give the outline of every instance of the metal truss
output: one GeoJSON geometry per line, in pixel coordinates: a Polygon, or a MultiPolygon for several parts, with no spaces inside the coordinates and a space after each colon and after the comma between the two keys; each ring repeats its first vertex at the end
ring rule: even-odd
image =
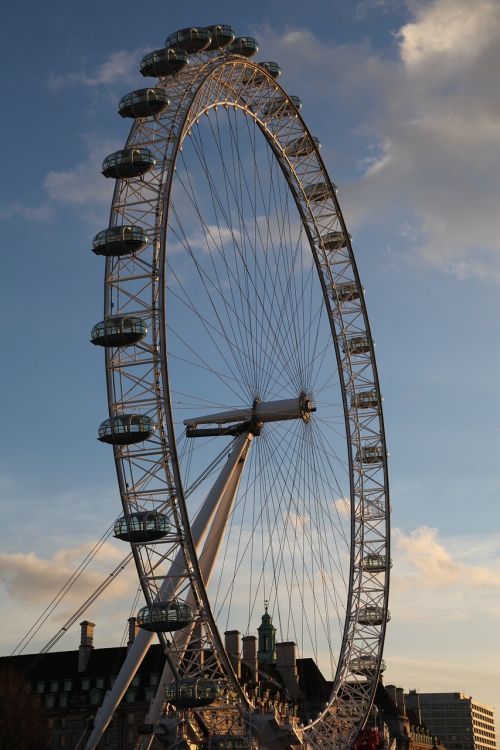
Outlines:
{"type": "MultiPolygon", "coordinates": [[[[252,716],[252,700],[240,686],[215,621],[206,587],[215,556],[204,558],[201,532],[189,520],[180,473],[170,395],[165,308],[170,196],[177,160],[192,130],[212,108],[236,108],[256,124],[275,155],[295,201],[316,265],[336,356],[343,407],[350,486],[351,529],[348,598],[342,643],[330,700],[319,716],[298,732],[304,747],[346,749],[366,720],[380,673],[388,607],[390,557],[387,457],[379,383],[369,323],[351,242],[333,186],[315,143],[298,110],[280,85],[261,67],[243,57],[220,50],[193,56],[191,64],[177,75],[163,78],[156,85],[167,91],[171,106],[155,118],[135,120],[126,147],[147,147],[157,160],[154,168],[144,176],[116,181],[109,226],[138,225],[148,232],[147,247],[133,255],[107,258],[105,273],[105,316],[138,316],[148,324],[148,337],[132,347],[106,348],[106,369],[110,417],[139,412],[153,418],[157,430],[146,443],[113,447],[124,514],[142,510],[159,510],[168,515],[172,533],[158,542],[131,545],[146,603],[151,604],[167,595],[192,604],[197,619],[183,635],[163,639],[167,662],[148,720],[150,727],[140,743],[142,750],[149,747],[164,706],[163,691],[170,679],[208,677],[224,686],[224,701],[209,708],[179,712],[178,723],[192,739],[231,731],[241,735],[259,734],[252,716]],[[372,619],[359,616],[363,612],[382,613],[372,619]]],[[[153,634],[141,632],[117,681],[97,715],[86,749],[95,747],[148,648],[153,634]]],[[[224,507],[224,491],[219,492],[214,508],[224,507]]],[[[209,528],[214,516],[208,513],[209,528]]]]}

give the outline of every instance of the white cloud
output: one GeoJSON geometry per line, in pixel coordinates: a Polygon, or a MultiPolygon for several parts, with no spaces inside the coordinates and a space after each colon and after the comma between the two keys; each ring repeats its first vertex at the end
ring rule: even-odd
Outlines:
{"type": "Polygon", "coordinates": [[[71,169],[50,171],[43,180],[43,190],[46,196],[38,205],[26,205],[19,202],[13,202],[0,209],[0,220],[8,220],[18,216],[30,221],[38,222],[52,219],[59,205],[69,205],[78,209],[80,216],[100,225],[103,219],[102,209],[110,204],[113,192],[114,180],[107,180],[101,173],[102,161],[107,154],[121,147],[117,141],[87,137],[87,157],[71,169]]]}
{"type": "MultiPolygon", "coordinates": [[[[460,586],[463,591],[470,589],[477,593],[479,588],[496,589],[500,584],[500,566],[497,561],[495,567],[473,564],[460,558],[458,552],[452,553],[438,538],[438,530],[424,526],[416,529],[408,534],[396,529],[394,533],[394,539],[395,547],[403,572],[398,585],[407,587],[410,582],[412,587],[428,590],[456,584],[460,586]]],[[[464,550],[468,550],[465,542],[464,550]]]]}
{"type": "Polygon", "coordinates": [[[109,204],[112,196],[112,190],[114,186],[114,180],[108,180],[101,175],[102,162],[105,156],[120,147],[119,142],[103,139],[87,138],[87,145],[88,153],[86,159],[69,170],[52,171],[47,174],[44,180],[44,188],[51,201],[79,206],[101,204],[109,204]]]}
{"type": "MultiPolygon", "coordinates": [[[[79,545],[74,547],[60,549],[50,558],[43,558],[33,553],[0,553],[0,580],[12,601],[22,602],[44,603],[63,587],[83,560],[90,552],[90,545],[79,545]]],[[[76,602],[80,603],[90,592],[102,582],[105,577],[122,559],[126,552],[107,541],[100,550],[95,565],[86,569],[68,592],[65,605],[76,602]]],[[[129,582],[125,576],[110,587],[107,598],[112,598],[122,596],[129,582]]]]}
{"type": "Polygon", "coordinates": [[[0,211],[0,219],[9,219],[18,216],[29,221],[46,221],[52,218],[54,211],[53,205],[48,201],[42,201],[39,205],[31,206],[23,204],[19,202],[12,202],[4,206],[0,211]]]}
{"type": "Polygon", "coordinates": [[[399,33],[402,61],[408,66],[413,68],[427,63],[436,64],[451,63],[455,65],[462,65],[481,54],[486,47],[497,40],[500,33],[500,6],[496,0],[476,0],[472,3],[467,0],[435,0],[431,3],[416,6],[415,20],[402,27],[399,33]]]}
{"type": "MultiPolygon", "coordinates": [[[[90,565],[67,591],[62,599],[57,594],[63,589],[79,565],[89,552],[91,545],[80,545],[70,548],[62,548],[49,557],[42,557],[34,553],[0,553],[0,631],[2,635],[0,642],[3,652],[10,652],[28,632],[32,637],[26,645],[26,652],[36,652],[56,634],[97,587],[109,578],[109,574],[125,556],[126,548],[106,542],[90,565]],[[45,613],[50,614],[46,621],[42,622],[45,613]],[[13,626],[13,622],[22,623],[21,627],[13,626]],[[57,600],[58,604],[54,609],[51,604],[57,600]]],[[[131,562],[111,583],[104,593],[83,612],[65,636],[66,648],[76,648],[79,641],[77,630],[81,619],[89,619],[97,624],[96,645],[105,645],[110,642],[116,643],[116,635],[124,629],[138,585],[135,567],[131,562]]]]}
{"type": "Polygon", "coordinates": [[[500,693],[498,681],[497,634],[500,627],[500,603],[497,595],[500,582],[500,534],[446,537],[434,529],[423,526],[408,533],[395,529],[393,536],[390,606],[392,618],[389,624],[384,657],[388,667],[384,681],[423,691],[461,691],[473,695],[476,700],[495,705],[500,703],[500,693]]]}
{"type": "Polygon", "coordinates": [[[359,150],[353,160],[362,170],[359,178],[341,186],[340,196],[347,220],[353,231],[371,228],[380,248],[399,240],[405,249],[400,262],[407,262],[408,231],[411,227],[410,257],[460,278],[476,277],[500,282],[500,126],[500,90],[496,81],[500,60],[500,4],[493,0],[468,3],[463,0],[435,0],[412,5],[413,17],[396,35],[395,55],[384,57],[365,44],[324,45],[308,31],[289,31],[280,36],[268,28],[261,30],[261,36],[285,69],[287,91],[307,95],[304,117],[308,120],[307,103],[313,103],[319,125],[330,130],[329,143],[324,138],[323,151],[327,163],[335,165],[336,133],[342,138],[353,121],[359,138],[365,138],[367,155],[360,160],[359,150]]]}
{"type": "Polygon", "coordinates": [[[89,74],[85,71],[72,72],[62,75],[51,74],[47,82],[48,87],[53,90],[59,90],[65,87],[77,85],[93,88],[104,86],[108,86],[133,80],[137,77],[140,59],[144,53],[144,49],[137,49],[131,52],[122,50],[111,53],[108,59],[97,68],[93,73],[89,74]]]}

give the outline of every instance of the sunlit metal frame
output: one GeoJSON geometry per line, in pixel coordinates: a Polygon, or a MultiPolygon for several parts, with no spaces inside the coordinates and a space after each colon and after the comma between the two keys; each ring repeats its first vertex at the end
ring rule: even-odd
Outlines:
{"type": "MultiPolygon", "coordinates": [[[[156,424],[155,434],[144,444],[113,447],[121,497],[125,515],[140,510],[161,510],[168,514],[173,532],[163,541],[131,546],[146,602],[156,601],[165,573],[181,552],[185,568],[176,591],[182,599],[189,591],[203,625],[200,647],[214,653],[208,676],[226,679],[238,706],[251,723],[251,702],[239,685],[214,620],[200,570],[196,546],[191,533],[178,464],[169,389],[165,316],[165,279],[169,199],[176,158],[191,129],[209,108],[235,107],[254,120],[277,157],[295,200],[316,264],[335,346],[344,410],[351,493],[351,556],[349,589],[345,627],[331,699],[321,715],[301,731],[303,742],[317,748],[346,748],[366,719],[379,676],[387,616],[390,560],[387,457],[379,383],[364,297],[349,237],[335,192],[317,148],[300,114],[279,84],[261,67],[246,58],[220,50],[191,56],[191,64],[175,76],[162,78],[155,86],[165,88],[172,105],[156,117],[135,121],[125,147],[146,147],[153,153],[157,166],[141,177],[116,181],[109,225],[136,224],[147,230],[149,242],[137,255],[106,258],[105,283],[105,317],[137,316],[147,321],[149,336],[131,348],[108,348],[105,353],[110,417],[126,413],[149,414],[156,424]],[[386,613],[381,624],[362,625],[358,620],[359,610],[374,606],[386,613]],[[300,137],[310,138],[314,146],[306,156],[287,156],[287,148],[300,137]],[[370,656],[375,668],[361,677],[350,668],[361,656],[370,656]],[[323,245],[324,237],[335,231],[343,233],[344,245],[332,250],[323,245]],[[377,394],[377,405],[358,409],[358,394],[369,390],[377,394]],[[369,340],[368,351],[353,354],[348,342],[359,335],[369,340]],[[347,283],[356,285],[357,293],[352,299],[338,299],[335,289],[347,283]],[[382,459],[375,463],[362,461],[364,447],[380,447],[382,459]],[[385,561],[385,569],[373,571],[362,562],[369,555],[380,555],[385,561]],[[321,182],[328,186],[322,200],[308,200],[308,188],[321,182]]],[[[173,675],[178,671],[163,637],[173,675]]],[[[200,673],[207,675],[207,664],[200,673]]]]}

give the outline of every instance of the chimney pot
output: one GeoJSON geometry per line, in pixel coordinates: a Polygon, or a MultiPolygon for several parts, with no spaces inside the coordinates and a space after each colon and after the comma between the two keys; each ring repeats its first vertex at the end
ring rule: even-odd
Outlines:
{"type": "Polygon", "coordinates": [[[95,624],[87,620],[80,622],[81,632],[81,638],[78,655],[78,672],[84,672],[87,667],[89,659],[94,647],[93,644],[93,640],[95,624]]]}
{"type": "Polygon", "coordinates": [[[256,636],[248,635],[242,638],[243,650],[243,661],[250,670],[251,678],[251,682],[258,683],[259,678],[258,671],[257,641],[256,636]]]}
{"type": "Polygon", "coordinates": [[[238,679],[241,677],[241,662],[240,639],[240,632],[237,630],[225,631],[225,647],[233,668],[238,679]]]}

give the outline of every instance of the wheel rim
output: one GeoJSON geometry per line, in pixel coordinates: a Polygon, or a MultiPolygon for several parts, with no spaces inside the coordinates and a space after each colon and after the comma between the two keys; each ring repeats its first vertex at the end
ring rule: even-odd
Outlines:
{"type": "Polygon", "coordinates": [[[378,677],[387,615],[389,555],[387,467],[380,394],[368,320],[351,246],[335,193],[311,136],[287,95],[263,69],[237,56],[220,53],[198,55],[199,63],[172,79],[162,80],[174,107],[154,120],[137,122],[132,129],[126,147],[148,144],[157,160],[157,168],[140,179],[117,181],[110,225],[141,224],[152,241],[136,256],[108,258],[106,266],[106,316],[140,313],[152,330],[147,342],[130,350],[108,349],[107,364],[110,416],[125,413],[132,403],[154,418],[159,434],[142,448],[114,446],[124,512],[165,508],[185,541],[134,546],[134,554],[147,602],[158,599],[161,574],[181,548],[188,572],[182,591],[192,590],[208,644],[216,655],[211,674],[228,679],[245,711],[250,701],[238,687],[217,626],[246,629],[255,623],[256,606],[266,598],[281,625],[279,639],[299,641],[302,656],[314,656],[324,669],[323,647],[311,632],[323,629],[329,648],[326,658],[333,687],[327,706],[303,733],[312,745],[342,746],[350,741],[367,715],[378,677]],[[189,525],[197,499],[194,493],[188,509],[183,491],[216,445],[219,452],[229,438],[201,441],[194,460],[180,424],[196,410],[201,414],[233,406],[250,406],[257,400],[297,398],[307,392],[318,400],[318,412],[311,419],[265,426],[250,450],[256,457],[245,476],[231,522],[244,531],[251,512],[265,519],[256,535],[238,547],[235,571],[248,567],[247,552],[266,525],[270,539],[278,531],[278,549],[289,551],[266,570],[275,548],[261,540],[261,562],[251,567],[250,595],[238,614],[239,623],[229,622],[235,613],[219,603],[233,599],[239,579],[218,577],[207,595],[189,525]],[[224,126],[229,135],[230,168],[219,165],[226,189],[213,191],[224,126]],[[359,623],[358,611],[375,606],[383,613],[380,622],[359,623]],[[297,157],[286,156],[299,137],[311,140],[311,151],[297,157]],[[247,172],[237,129],[237,117],[254,161],[247,172]],[[224,339],[229,376],[221,377],[214,363],[224,339]],[[334,560],[329,550],[330,529],[337,527],[336,544],[344,537],[343,549],[334,560]],[[293,605],[293,589],[301,590],[304,603],[299,627],[293,605]],[[196,160],[206,181],[201,190],[192,184],[196,160]],[[217,253],[227,284],[213,282],[217,253]],[[234,320],[230,334],[214,304],[215,295],[224,310],[224,319],[234,320]],[[178,403],[183,384],[191,381],[190,402],[178,403]],[[385,561],[375,570],[362,563],[371,554],[385,561]],[[343,604],[335,584],[340,567],[343,571],[343,604]],[[237,312],[253,296],[258,301],[249,314],[237,312]],[[184,282],[186,257],[191,258],[190,290],[184,282]],[[375,393],[372,406],[361,405],[359,394],[375,393]],[[331,467],[330,452],[340,457],[341,475],[331,467]],[[206,337],[185,332],[196,320],[206,337]],[[211,317],[199,313],[204,292],[211,317]],[[260,505],[249,503],[260,481],[260,505]],[[302,464],[290,448],[301,441],[302,464]],[[325,622],[334,619],[339,622],[334,637],[325,622]],[[202,235],[193,238],[193,212],[202,235]],[[287,280],[284,295],[278,280],[283,269],[287,280]],[[281,320],[297,324],[291,337],[281,320]],[[201,206],[201,197],[210,194],[212,206],[201,206]],[[225,245],[228,236],[234,252],[230,261],[225,245]],[[297,263],[304,286],[298,287],[295,280],[297,263]],[[204,362],[203,380],[192,375],[204,362]],[[302,483],[300,504],[292,490],[302,483]],[[327,367],[327,379],[319,373],[318,362],[327,367]],[[333,487],[333,507],[324,500],[333,487]],[[316,596],[315,579],[319,574],[321,594],[316,596]],[[278,240],[272,237],[271,227],[278,224],[278,240]],[[216,336],[214,320],[226,334],[216,336]],[[262,503],[262,496],[273,496],[274,503],[262,503]],[[306,578],[310,581],[308,596],[303,595],[306,578]],[[330,423],[328,437],[320,425],[330,423]],[[299,350],[298,365],[290,355],[299,350]],[[350,497],[348,514],[341,510],[350,497]],[[270,371],[281,360],[280,372],[270,371]],[[304,617],[311,606],[315,617],[304,617]],[[292,261],[283,268],[284,255],[292,261]]]}

